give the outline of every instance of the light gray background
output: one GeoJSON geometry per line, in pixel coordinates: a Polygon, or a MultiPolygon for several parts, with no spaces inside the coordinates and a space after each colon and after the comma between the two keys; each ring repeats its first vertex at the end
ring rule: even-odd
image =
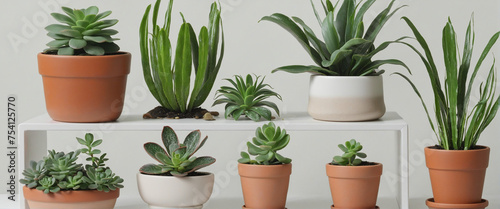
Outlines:
{"type": "MultiPolygon", "coordinates": [[[[145,7],[155,1],[92,0],[82,1],[60,0],[4,1],[0,14],[1,24],[0,35],[1,85],[0,92],[2,115],[6,114],[7,95],[15,93],[18,97],[18,111],[21,121],[46,113],[41,78],[37,70],[36,54],[43,50],[50,39],[46,36],[43,27],[54,22],[48,13],[59,9],[61,5],[76,8],[97,5],[102,10],[113,10],[111,17],[121,20],[114,28],[121,32],[116,36],[122,39],[118,43],[123,50],[133,53],[131,73],[128,78],[126,101],[124,114],[141,114],[158,105],[143,83],[138,38],[138,29],[145,7]]],[[[261,17],[277,12],[300,17],[315,30],[320,32],[308,0],[221,0],[226,40],[225,58],[214,89],[226,83],[220,80],[236,74],[252,73],[267,76],[266,80],[283,96],[283,102],[277,102],[282,111],[306,111],[309,75],[295,75],[283,73],[270,74],[271,70],[282,65],[299,64],[313,64],[309,57],[292,36],[276,25],[269,22],[257,23],[261,17]]],[[[295,208],[308,208],[307,204],[300,204],[317,198],[329,205],[329,192],[323,166],[337,151],[336,144],[354,137],[364,143],[369,160],[383,162],[385,166],[383,179],[381,184],[379,205],[393,206],[383,198],[393,196],[394,184],[390,181],[395,172],[396,137],[394,133],[363,132],[359,133],[346,132],[334,133],[292,132],[292,142],[283,154],[294,159],[294,168],[289,196],[295,208]]],[[[467,23],[473,11],[475,19],[476,39],[475,59],[493,33],[500,30],[499,19],[500,2],[493,0],[474,1],[460,0],[400,0],[395,5],[409,5],[394,16],[382,31],[376,41],[391,40],[411,34],[405,23],[399,19],[403,15],[411,18],[427,39],[434,53],[438,65],[442,70],[441,32],[448,16],[451,16],[458,34],[458,40],[462,43],[467,23]]],[[[389,72],[384,75],[385,99],[388,111],[397,111],[410,125],[410,192],[412,209],[426,208],[423,199],[433,196],[423,156],[423,148],[436,142],[419,101],[405,81],[389,73],[404,70],[397,67],[383,66],[389,72]]],[[[232,204],[236,207],[242,205],[239,181],[234,165],[243,144],[254,133],[248,132],[205,132],[201,131],[203,135],[209,134],[209,141],[199,155],[214,155],[219,162],[205,170],[216,173],[219,177],[211,208],[220,205],[232,204]]],[[[135,183],[135,173],[142,164],[152,162],[142,150],[142,144],[147,141],[159,141],[159,132],[123,133],[102,131],[95,134],[105,139],[101,149],[108,152],[111,159],[109,165],[127,181],[118,205],[125,205],[138,199],[135,183]]],[[[500,165],[497,161],[500,157],[500,123],[498,116],[483,134],[479,143],[490,146],[492,150],[483,196],[490,201],[490,208],[500,208],[500,165]]],[[[172,34],[177,34],[181,20],[178,12],[182,11],[197,31],[206,24],[211,1],[193,0],[176,0],[174,8],[172,34]]],[[[426,98],[430,100],[430,88],[424,67],[418,57],[407,48],[394,45],[377,57],[382,58],[399,58],[409,65],[414,73],[413,80],[421,89],[426,98]]],[[[49,147],[67,151],[77,147],[75,136],[83,137],[84,133],[61,132],[49,134],[49,147]]],[[[385,7],[390,0],[381,0],[376,2],[366,17],[370,21],[375,17],[375,12],[385,7]]],[[[0,162],[0,179],[6,179],[7,158],[3,153],[0,162]]],[[[1,133],[6,134],[6,119],[0,119],[1,133]]],[[[208,108],[213,101],[213,92],[202,107],[208,108]]],[[[483,68],[478,77],[483,81],[486,74],[483,68]]],[[[6,143],[2,142],[1,149],[4,154],[6,143]]],[[[474,92],[473,99],[477,101],[478,92],[474,92]]],[[[212,108],[223,113],[222,107],[212,108]]],[[[484,67],[488,68],[492,55],[484,67]]],[[[498,53],[498,44],[493,52],[498,53]]],[[[179,133],[183,137],[188,133],[179,133]]]]}

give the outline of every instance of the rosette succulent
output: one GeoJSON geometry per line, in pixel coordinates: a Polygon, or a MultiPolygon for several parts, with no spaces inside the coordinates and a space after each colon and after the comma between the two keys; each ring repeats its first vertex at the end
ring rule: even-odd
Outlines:
{"type": "Polygon", "coordinates": [[[282,100],[281,96],[275,92],[265,87],[272,87],[269,85],[264,83],[264,77],[259,81],[260,76],[255,76],[255,81],[249,73],[245,80],[242,76],[238,75],[235,76],[235,80],[229,79],[224,79],[231,83],[233,87],[226,86],[222,86],[217,92],[216,100],[212,106],[226,103],[225,110],[225,118],[231,116],[237,121],[241,115],[245,115],[249,118],[255,121],[259,121],[262,117],[268,120],[272,119],[271,111],[267,107],[274,109],[279,116],[279,108],[275,103],[265,100],[273,96],[281,100],[282,100]]]}
{"type": "Polygon", "coordinates": [[[120,47],[113,42],[120,39],[110,37],[113,35],[117,35],[118,31],[108,28],[118,23],[117,19],[103,20],[103,19],[111,14],[111,11],[106,11],[99,14],[99,9],[95,6],[91,6],[86,9],[73,9],[66,7],[61,7],[65,14],[57,13],[51,13],[52,17],[62,24],[51,24],[45,28],[48,32],[48,36],[54,39],[46,45],[51,48],[47,48],[44,53],[63,55],[98,55],[111,54],[116,53],[120,47]]]}
{"type": "Polygon", "coordinates": [[[291,163],[291,159],[284,157],[276,152],[286,147],[290,141],[290,137],[286,130],[276,126],[274,123],[270,122],[268,124],[264,124],[263,126],[256,129],[255,137],[253,137],[252,142],[247,142],[248,152],[241,152],[241,156],[242,158],[237,161],[240,163],[247,164],[270,165],[283,164],[287,164],[291,163]],[[250,159],[250,155],[256,156],[255,160],[250,159]]]}
{"type": "Polygon", "coordinates": [[[193,156],[205,143],[208,137],[201,140],[201,132],[198,130],[193,131],[187,135],[183,143],[180,143],[174,130],[168,126],[164,126],[162,133],[162,141],[165,149],[153,142],[149,142],[143,145],[145,150],[153,159],[157,160],[161,164],[147,164],[141,167],[139,171],[143,174],[160,175],[172,175],[178,177],[186,176],[204,167],[211,165],[216,161],[215,158],[207,156],[199,157],[195,157],[193,156]]]}
{"type": "Polygon", "coordinates": [[[364,153],[360,152],[361,151],[363,147],[360,143],[353,139],[349,140],[351,141],[346,141],[344,146],[342,143],[337,146],[345,153],[343,155],[339,156],[335,156],[331,164],[337,165],[350,166],[356,166],[361,165],[362,161],[362,160],[357,158],[357,157],[361,158],[365,158],[368,156],[364,153]]]}

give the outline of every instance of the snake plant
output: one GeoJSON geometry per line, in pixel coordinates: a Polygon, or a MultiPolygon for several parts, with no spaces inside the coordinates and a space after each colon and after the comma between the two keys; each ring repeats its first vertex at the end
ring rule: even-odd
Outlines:
{"type": "Polygon", "coordinates": [[[244,80],[240,75],[235,75],[235,80],[229,79],[224,79],[231,83],[233,87],[223,86],[217,91],[216,100],[212,106],[220,104],[226,103],[225,110],[225,118],[231,116],[237,121],[242,114],[255,121],[259,121],[262,117],[268,120],[272,119],[271,111],[267,107],[274,109],[279,116],[279,111],[278,107],[274,102],[266,101],[265,100],[273,96],[281,100],[281,96],[275,92],[265,87],[271,87],[267,84],[264,84],[264,77],[259,81],[260,76],[255,76],[255,81],[249,73],[244,80]],[[224,97],[226,98],[219,98],[224,97]]]}
{"type": "Polygon", "coordinates": [[[459,48],[455,30],[449,18],[442,32],[442,42],[443,56],[445,67],[443,71],[445,77],[440,79],[440,73],[434,61],[436,57],[433,57],[426,41],[410,19],[403,17],[403,18],[410,28],[419,44],[423,50],[423,53],[410,43],[402,42],[412,49],[420,58],[425,66],[432,88],[435,113],[434,118],[429,114],[428,107],[414,83],[406,76],[400,73],[394,73],[401,76],[410,83],[411,86],[420,99],[427,115],[428,121],[438,140],[441,148],[448,150],[467,150],[474,149],[481,134],[494,118],[500,105],[500,97],[496,96],[497,83],[495,69],[495,64],[493,61],[486,80],[479,85],[479,95],[477,103],[470,109],[474,84],[483,62],[500,36],[500,32],[495,33],[490,39],[480,56],[471,72],[473,50],[474,46],[475,35],[473,27],[473,19],[470,20],[466,32],[462,59],[460,59],[459,48]]]}
{"type": "Polygon", "coordinates": [[[366,30],[363,20],[365,14],[376,0],[367,0],[356,3],[356,0],[347,0],[339,1],[334,5],[330,0],[322,1],[323,9],[326,17],[322,19],[311,0],[313,10],[319,24],[324,41],[320,40],[311,27],[310,27],[299,17],[291,17],[278,13],[263,17],[261,20],[273,22],[284,28],[294,36],[310,56],[316,65],[304,66],[306,65],[293,65],[280,67],[272,71],[283,71],[291,73],[303,73],[308,72],[331,76],[375,76],[384,73],[384,70],[377,71],[379,67],[385,64],[399,65],[409,70],[407,66],[401,61],[396,59],[376,60],[372,60],[373,56],[397,41],[390,41],[384,42],[377,47],[374,44],[376,37],[387,22],[402,6],[390,12],[395,0],[392,0],[388,6],[377,15],[366,30]]]}
{"type": "Polygon", "coordinates": [[[175,58],[172,52],[170,37],[171,17],[173,0],[170,0],[165,16],[165,21],[162,26],[157,24],[159,9],[161,0],[157,0],[153,9],[151,32],[149,30],[149,14],[151,9],[151,5],[148,6],[143,17],[140,28],[140,45],[144,79],[151,93],[160,104],[168,110],[182,113],[189,112],[195,108],[201,106],[206,99],[213,86],[222,62],[224,51],[224,36],[223,32],[220,7],[214,2],[211,6],[208,27],[202,27],[197,37],[191,24],[186,22],[182,13],[183,21],[179,31],[175,53],[175,58]],[[194,81],[192,82],[191,77],[194,73],[194,81]],[[192,90],[189,89],[193,86],[192,90]]]}
{"type": "Polygon", "coordinates": [[[108,28],[118,23],[117,19],[103,20],[102,19],[108,16],[113,12],[107,11],[99,13],[99,9],[95,6],[91,6],[86,9],[73,9],[66,7],[61,7],[65,14],[55,13],[51,13],[51,16],[59,22],[65,24],[51,24],[45,28],[48,32],[48,36],[54,39],[46,45],[51,48],[45,50],[44,53],[63,55],[98,55],[111,54],[116,53],[120,47],[113,42],[120,39],[110,37],[113,35],[117,35],[118,31],[108,28]]]}

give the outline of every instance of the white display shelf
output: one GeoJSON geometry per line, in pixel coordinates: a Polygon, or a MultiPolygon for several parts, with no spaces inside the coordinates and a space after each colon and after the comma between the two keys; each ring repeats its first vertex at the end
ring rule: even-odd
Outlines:
{"type": "MultiPolygon", "coordinates": [[[[39,159],[46,155],[47,145],[47,131],[110,131],[114,132],[129,131],[159,131],[166,125],[170,126],[177,131],[190,131],[194,128],[204,131],[254,131],[256,127],[260,126],[268,122],[267,121],[255,122],[248,120],[232,121],[234,120],[226,120],[220,117],[214,121],[209,121],[190,119],[182,119],[178,120],[166,119],[157,119],[143,120],[141,115],[123,115],[116,122],[102,123],[69,123],[55,122],[47,115],[43,115],[31,119],[24,122],[19,125],[18,157],[19,161],[17,170],[18,180],[21,176],[21,172],[28,165],[30,160],[39,159]]],[[[392,208],[409,209],[408,149],[408,125],[396,112],[388,112],[379,120],[363,122],[328,122],[318,121],[311,118],[305,113],[285,113],[281,117],[274,120],[275,124],[290,131],[392,131],[397,132],[399,140],[397,140],[399,149],[397,152],[399,181],[397,186],[396,197],[392,208]]],[[[21,184],[18,184],[17,198],[16,201],[8,201],[6,197],[2,198],[0,201],[1,208],[5,207],[10,209],[19,208],[26,208],[24,199],[22,196],[21,184]]],[[[289,199],[289,209],[297,208],[302,208],[295,198],[289,199]],[[295,208],[294,200],[298,204],[295,208]]],[[[116,208],[130,208],[137,203],[130,203],[130,206],[119,203],[116,208]]],[[[217,199],[213,202],[219,202],[224,199],[217,199]]],[[[312,206],[307,209],[316,209],[316,206],[312,206]]],[[[317,208],[325,208],[318,205],[317,208]]],[[[210,205],[207,209],[211,209],[210,205]]]]}

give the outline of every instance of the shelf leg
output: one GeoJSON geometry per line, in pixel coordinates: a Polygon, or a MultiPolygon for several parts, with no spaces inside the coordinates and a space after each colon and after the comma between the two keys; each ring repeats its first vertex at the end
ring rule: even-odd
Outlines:
{"type": "Polygon", "coordinates": [[[409,172],[409,152],[408,147],[409,143],[408,126],[406,125],[398,132],[400,140],[401,138],[400,148],[399,155],[400,153],[399,161],[399,165],[400,179],[398,187],[397,197],[397,201],[400,209],[409,209],[409,176],[408,178],[409,172]]]}
{"type": "MultiPolygon", "coordinates": [[[[47,148],[47,131],[41,131],[23,130],[21,126],[19,129],[19,148],[18,175],[18,179],[23,178],[22,171],[27,167],[29,167],[29,162],[32,160],[39,160],[46,156],[47,148]]],[[[17,200],[19,203],[19,208],[24,209],[24,208],[29,209],[25,201],[22,193],[22,189],[23,185],[19,182],[18,191],[18,196],[17,200]]]]}

